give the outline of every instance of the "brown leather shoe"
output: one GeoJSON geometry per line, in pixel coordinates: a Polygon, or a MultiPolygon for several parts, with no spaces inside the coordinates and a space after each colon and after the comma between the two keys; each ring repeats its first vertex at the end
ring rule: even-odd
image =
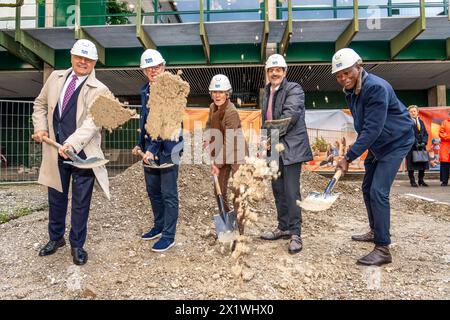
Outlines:
{"type": "Polygon", "coordinates": [[[388,246],[375,246],[374,250],[367,255],[357,260],[357,263],[362,265],[371,266],[371,265],[380,266],[384,264],[387,264],[392,262],[392,257],[390,253],[389,248],[388,246]]]}
{"type": "Polygon", "coordinates": [[[261,239],[266,240],[277,240],[282,238],[283,239],[289,239],[291,236],[290,232],[287,230],[288,231],[283,231],[277,228],[273,231],[271,231],[263,233],[260,237],[261,239]]]}
{"type": "Polygon", "coordinates": [[[370,231],[364,234],[360,235],[354,235],[350,238],[355,241],[372,242],[374,241],[374,232],[375,231],[371,230],[370,231]]]}
{"type": "Polygon", "coordinates": [[[292,235],[291,238],[290,243],[289,241],[288,251],[290,254],[294,254],[300,252],[302,249],[302,241],[299,235],[292,235]]]}

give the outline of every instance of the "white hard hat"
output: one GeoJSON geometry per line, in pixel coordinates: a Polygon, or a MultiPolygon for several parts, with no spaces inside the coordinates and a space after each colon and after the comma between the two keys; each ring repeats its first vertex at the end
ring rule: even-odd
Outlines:
{"type": "Polygon", "coordinates": [[[269,57],[266,62],[265,67],[266,70],[273,67],[279,67],[286,68],[287,70],[287,65],[285,60],[283,56],[279,54],[274,54],[270,56],[269,57]]]}
{"type": "Polygon", "coordinates": [[[74,44],[70,52],[73,55],[75,55],[87,58],[93,60],[98,60],[97,48],[96,47],[94,43],[86,39],[80,39],[74,44]]]}
{"type": "Polygon", "coordinates": [[[156,66],[162,63],[165,65],[166,62],[158,51],[153,49],[148,49],[146,50],[145,50],[141,57],[141,59],[140,68],[144,69],[145,68],[156,66]]]}
{"type": "Polygon", "coordinates": [[[229,80],[228,77],[222,74],[216,74],[212,79],[210,83],[209,89],[210,93],[212,91],[228,91],[232,90],[232,88],[229,80]]]}
{"type": "Polygon", "coordinates": [[[353,49],[349,48],[344,48],[342,49],[341,49],[335,53],[332,59],[332,74],[334,74],[338,72],[347,68],[351,67],[357,63],[362,63],[362,59],[361,58],[353,49]]]}

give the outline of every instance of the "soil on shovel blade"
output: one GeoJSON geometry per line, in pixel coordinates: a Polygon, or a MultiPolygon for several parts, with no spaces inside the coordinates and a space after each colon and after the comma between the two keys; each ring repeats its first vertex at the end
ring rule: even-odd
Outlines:
{"type": "MultiPolygon", "coordinates": [[[[273,196],[270,192],[253,208],[259,219],[244,231],[251,241],[246,244],[249,249],[238,265],[232,257],[230,250],[215,240],[212,216],[218,212],[208,165],[181,165],[179,180],[180,208],[175,247],[161,254],[150,251],[153,241],[142,241],[139,236],[151,227],[153,219],[144,184],[142,167],[139,162],[111,180],[111,201],[106,200],[98,189],[94,193],[85,248],[89,254],[89,262],[80,268],[72,263],[69,244],[60,249],[52,256],[38,257],[39,248],[47,242],[48,209],[43,210],[0,224],[0,299],[328,299],[450,299],[450,237],[450,207],[408,198],[395,194],[391,196],[392,211],[391,226],[393,263],[382,267],[364,267],[356,265],[354,261],[372,250],[373,244],[352,242],[349,237],[353,234],[367,231],[367,220],[359,182],[340,181],[333,191],[342,193],[339,198],[326,212],[303,212],[302,238],[304,247],[301,253],[291,256],[287,251],[288,240],[268,241],[259,240],[261,231],[276,228],[276,215],[273,196]]],[[[0,187],[0,206],[1,210],[30,198],[34,202],[46,202],[46,187],[28,186],[0,187]]],[[[304,197],[311,191],[322,191],[328,180],[313,173],[303,172],[301,193],[304,197]]],[[[66,225],[70,228],[70,217],[66,225]]]]}

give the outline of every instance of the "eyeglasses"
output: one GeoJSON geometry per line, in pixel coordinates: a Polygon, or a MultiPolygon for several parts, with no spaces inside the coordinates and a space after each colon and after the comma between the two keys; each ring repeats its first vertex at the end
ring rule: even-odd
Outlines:
{"type": "Polygon", "coordinates": [[[158,64],[160,65],[149,67],[146,68],[149,70],[156,71],[162,68],[163,66],[163,64],[158,64]]]}

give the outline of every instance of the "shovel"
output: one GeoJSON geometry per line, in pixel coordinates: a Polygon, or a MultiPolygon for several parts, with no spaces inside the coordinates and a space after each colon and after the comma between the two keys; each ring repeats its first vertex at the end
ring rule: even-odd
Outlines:
{"type": "MultiPolygon", "coordinates": [[[[74,151],[70,150],[65,150],[66,155],[73,161],[64,161],[64,163],[69,164],[75,167],[82,169],[90,169],[98,167],[104,165],[110,161],[108,159],[104,159],[97,157],[92,156],[85,159],[80,158],[74,151]]],[[[58,149],[63,146],[58,143],[45,136],[41,139],[46,143],[53,146],[58,149]]]]}
{"type": "Polygon", "coordinates": [[[224,200],[221,191],[217,176],[213,175],[214,183],[219,210],[219,214],[214,215],[214,222],[219,242],[230,242],[234,240],[235,236],[234,232],[236,223],[236,216],[235,211],[225,212],[224,200]]]}
{"type": "Polygon", "coordinates": [[[324,193],[315,192],[311,192],[303,201],[297,201],[297,205],[304,209],[308,211],[323,211],[329,209],[332,205],[338,198],[339,194],[333,194],[331,193],[336,183],[342,175],[342,171],[338,170],[330,181],[325,189],[324,193]]]}
{"type": "MultiPolygon", "coordinates": [[[[278,130],[278,137],[280,138],[286,134],[287,133],[287,129],[290,123],[292,117],[288,117],[288,118],[279,119],[275,120],[266,120],[262,128],[268,130],[267,143],[266,141],[267,146],[271,146],[272,130],[278,130]]],[[[261,150],[261,154],[269,156],[271,155],[271,151],[269,148],[267,151],[263,149],[261,150]]]]}
{"type": "MultiPolygon", "coordinates": [[[[159,165],[153,160],[149,157],[146,159],[149,164],[146,164],[144,161],[142,166],[154,169],[163,169],[172,167],[175,164],[171,163],[166,163],[159,165]]],[[[142,150],[138,150],[138,154],[144,159],[145,158],[145,154],[142,150]]],[[[157,160],[158,159],[155,155],[155,159],[157,160]]]]}

